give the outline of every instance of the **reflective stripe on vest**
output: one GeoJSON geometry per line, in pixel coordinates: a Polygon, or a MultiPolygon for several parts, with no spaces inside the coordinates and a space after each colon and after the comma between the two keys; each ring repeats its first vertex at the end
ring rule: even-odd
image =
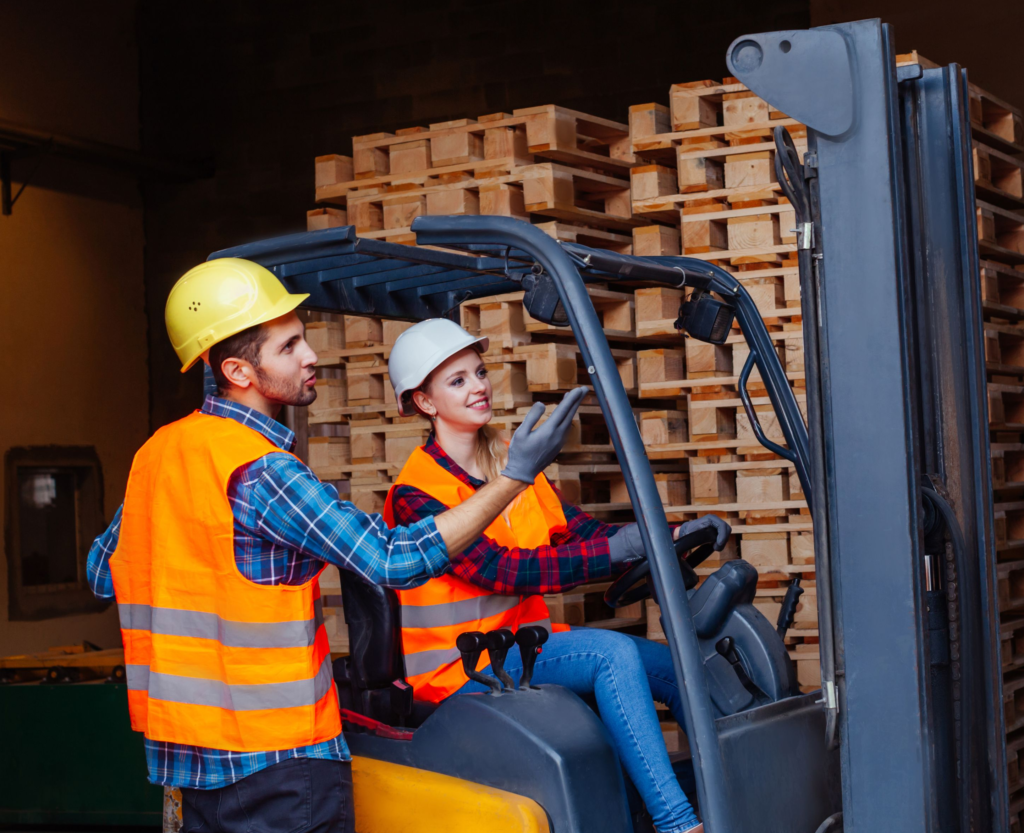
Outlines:
{"type": "Polygon", "coordinates": [[[314,618],[309,620],[271,623],[240,622],[223,619],[216,614],[165,608],[154,608],[150,605],[134,604],[118,604],[121,630],[145,630],[158,635],[191,637],[214,640],[227,647],[256,648],[295,648],[308,647],[314,644],[317,630],[324,623],[321,600],[317,598],[314,603],[314,618]]]}
{"type": "Polygon", "coordinates": [[[332,658],[327,654],[315,676],[309,680],[251,685],[229,685],[220,681],[152,672],[147,665],[126,665],[126,679],[129,690],[148,692],[149,698],[175,703],[219,708],[234,711],[251,711],[312,706],[326,695],[333,684],[332,658]]]}
{"type": "MultiPolygon", "coordinates": [[[[461,688],[468,681],[455,643],[459,634],[468,631],[488,631],[500,628],[516,629],[527,624],[543,625],[549,630],[567,630],[566,626],[551,624],[547,608],[541,596],[501,596],[473,585],[447,573],[416,588],[397,592],[401,604],[402,636],[406,675],[417,699],[438,702],[461,688]]],[[[483,533],[503,547],[534,548],[549,544],[551,534],[565,529],[566,523],[560,500],[544,476],[540,477],[508,507],[509,522],[499,516],[483,533]]],[[[416,487],[450,508],[460,504],[476,491],[446,470],[419,447],[413,452],[388,496],[384,511],[385,521],[393,527],[395,522],[392,504],[394,487],[405,484],[416,487]]],[[[479,660],[477,671],[487,666],[488,660],[485,652],[479,660]]]]}
{"type": "Polygon", "coordinates": [[[231,419],[196,413],[159,430],[136,455],[129,478],[117,548],[110,561],[122,632],[132,727],[153,740],[241,752],[272,751],[311,745],[337,737],[342,731],[317,575],[302,585],[259,585],[243,577],[234,561],[234,516],[226,493],[231,475],[239,468],[279,449],[257,432],[231,419]]]}

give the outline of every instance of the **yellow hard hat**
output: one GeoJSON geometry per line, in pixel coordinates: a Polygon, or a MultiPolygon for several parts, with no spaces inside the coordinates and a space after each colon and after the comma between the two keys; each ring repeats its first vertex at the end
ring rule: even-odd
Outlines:
{"type": "Polygon", "coordinates": [[[273,320],[293,310],[307,298],[309,294],[290,294],[274,274],[259,264],[239,258],[223,258],[206,262],[190,270],[179,279],[171,290],[165,308],[165,324],[173,347],[182,363],[182,372],[187,371],[214,345],[250,327],[273,320]]]}

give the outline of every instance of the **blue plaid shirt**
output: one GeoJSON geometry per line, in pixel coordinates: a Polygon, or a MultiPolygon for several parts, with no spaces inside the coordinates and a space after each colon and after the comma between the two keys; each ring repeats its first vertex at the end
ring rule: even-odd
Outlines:
{"type": "MultiPolygon", "coordinates": [[[[362,513],[349,502],[341,502],[334,487],[320,482],[309,468],[290,454],[272,452],[234,472],[227,492],[234,516],[235,561],[241,574],[257,584],[300,584],[309,580],[326,562],[356,572],[376,584],[402,589],[414,587],[445,572],[449,564],[447,550],[431,517],[413,526],[390,530],[381,516],[362,513]]],[[[163,785],[204,789],[217,789],[289,758],[302,757],[346,761],[351,757],[343,735],[319,744],[280,751],[243,753],[144,739],[150,780],[163,785]]],[[[208,395],[201,412],[235,420],[257,431],[281,449],[292,449],[295,435],[283,425],[251,409],[231,401],[208,395]]],[[[94,593],[101,598],[115,598],[109,559],[117,547],[121,518],[120,507],[108,529],[94,541],[88,557],[88,577],[94,593]]]]}

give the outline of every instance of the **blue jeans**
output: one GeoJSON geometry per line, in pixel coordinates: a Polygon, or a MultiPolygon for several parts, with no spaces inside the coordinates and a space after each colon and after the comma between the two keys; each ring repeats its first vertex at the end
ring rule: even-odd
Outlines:
{"type": "MultiPolygon", "coordinates": [[[[694,811],[674,775],[661,733],[653,700],[665,703],[681,726],[685,726],[680,696],[668,646],[609,630],[575,628],[569,632],[553,633],[537,659],[532,682],[536,684],[554,684],[564,686],[579,695],[595,695],[600,713],[626,770],[642,797],[657,829],[666,833],[680,833],[698,824],[694,811]]],[[[517,685],[523,667],[518,646],[512,646],[504,666],[517,685]]],[[[481,692],[489,689],[470,680],[457,693],[481,692]]]]}

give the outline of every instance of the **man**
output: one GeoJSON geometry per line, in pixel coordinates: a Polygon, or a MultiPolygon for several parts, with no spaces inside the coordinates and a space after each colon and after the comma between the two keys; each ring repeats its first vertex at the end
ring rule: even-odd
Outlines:
{"type": "Polygon", "coordinates": [[[143,732],[151,781],[182,788],[184,831],[288,830],[353,831],[351,772],[321,613],[318,576],[328,563],[358,573],[370,581],[394,588],[411,588],[445,572],[450,559],[470,544],[556,456],[584,391],[572,391],[544,424],[534,429],[544,408],[532,412],[513,438],[503,473],[461,506],[408,528],[388,529],[381,516],[361,513],[290,453],[295,435],[274,419],[283,405],[307,405],[315,399],[315,354],[304,339],[304,326],[294,311],[307,295],[290,295],[271,272],[256,264],[234,258],[200,264],[172,287],[165,311],[167,330],[185,372],[201,359],[209,365],[219,390],[196,412],[157,431],[135,456],[124,503],[89,553],[89,583],[98,597],[117,598],[125,653],[132,728],[143,732]]]}

